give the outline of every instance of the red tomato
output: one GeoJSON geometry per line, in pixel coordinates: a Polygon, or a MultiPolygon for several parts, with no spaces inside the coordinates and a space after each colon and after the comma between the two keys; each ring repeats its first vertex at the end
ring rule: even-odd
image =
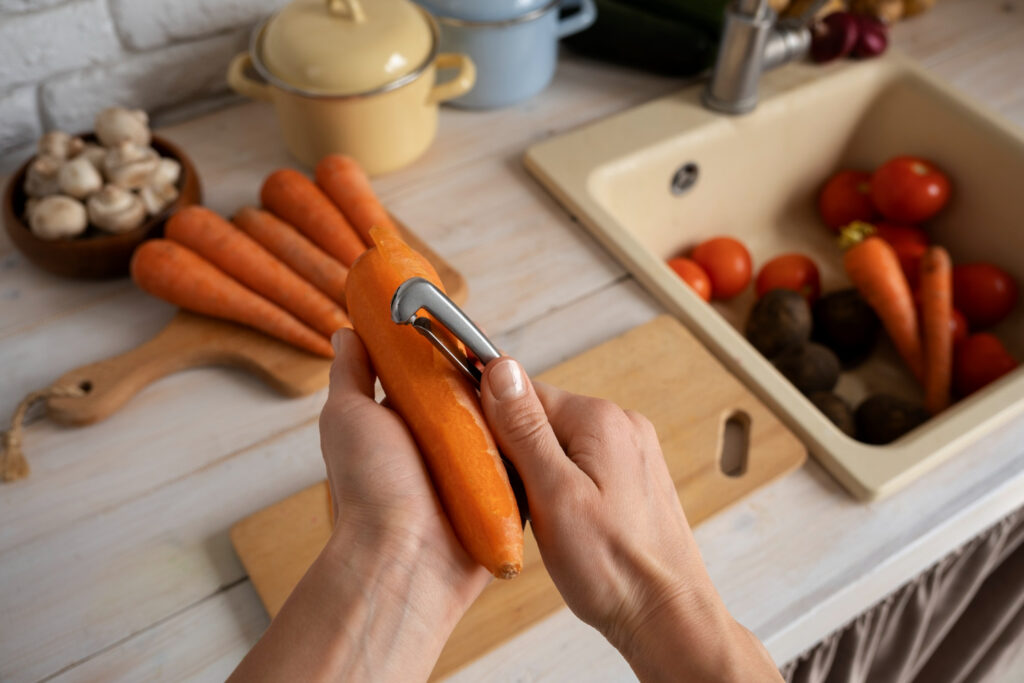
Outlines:
{"type": "Polygon", "coordinates": [[[687,258],[678,257],[669,260],[667,263],[679,276],[684,281],[696,292],[699,297],[706,301],[710,301],[712,290],[712,285],[711,280],[707,273],[702,267],[692,260],[687,258]]]}
{"type": "Polygon", "coordinates": [[[908,283],[912,290],[917,288],[919,280],[920,261],[929,245],[927,234],[920,228],[913,226],[907,226],[883,222],[875,223],[876,234],[892,246],[897,256],[908,283]]]}
{"type": "Polygon", "coordinates": [[[900,223],[916,224],[925,221],[939,212],[947,203],[950,193],[950,182],[945,174],[929,162],[918,157],[895,157],[878,168],[871,178],[871,197],[875,206],[887,219],[900,223]]]}
{"type": "Polygon", "coordinates": [[[814,262],[807,256],[797,253],[791,253],[776,257],[765,264],[761,269],[756,280],[756,291],[759,298],[773,289],[786,289],[798,292],[812,304],[816,301],[820,293],[820,277],[818,269],[814,262]]]}
{"type": "Polygon", "coordinates": [[[907,225],[903,225],[887,222],[880,221],[873,224],[877,235],[895,247],[897,244],[914,244],[926,247],[929,245],[929,239],[927,233],[919,227],[907,225]]]}
{"type": "Polygon", "coordinates": [[[818,208],[823,221],[836,232],[855,220],[871,222],[878,214],[871,200],[870,173],[854,170],[843,170],[832,176],[823,187],[818,198],[818,208]]]}
{"type": "Polygon", "coordinates": [[[707,272],[712,284],[712,297],[719,299],[729,299],[740,293],[748,284],[751,278],[752,265],[749,253],[743,244],[737,240],[729,237],[717,237],[708,240],[697,246],[690,257],[707,272]]]}
{"type": "Polygon", "coordinates": [[[954,355],[954,385],[957,393],[961,396],[967,396],[1015,369],[1019,365],[1009,354],[998,338],[988,333],[978,333],[968,337],[963,343],[958,346],[954,355]]]}
{"type": "Polygon", "coordinates": [[[967,339],[969,335],[969,327],[966,319],[961,312],[954,308],[952,310],[951,325],[953,332],[953,345],[957,346],[967,339]]]}
{"type": "Polygon", "coordinates": [[[1012,311],[1018,298],[1017,286],[1012,277],[1001,269],[991,263],[976,263],[954,266],[953,273],[954,305],[962,311],[972,326],[976,328],[984,328],[998,323],[1012,311]]]}

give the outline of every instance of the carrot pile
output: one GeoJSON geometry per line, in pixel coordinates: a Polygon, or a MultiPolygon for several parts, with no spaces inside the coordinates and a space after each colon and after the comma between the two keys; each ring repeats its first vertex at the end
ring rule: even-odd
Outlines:
{"type": "Polygon", "coordinates": [[[267,176],[260,193],[264,210],[246,206],[238,211],[230,222],[207,208],[195,206],[179,210],[165,225],[165,239],[145,243],[134,255],[131,270],[133,279],[145,291],[185,309],[247,325],[317,355],[333,357],[329,338],[339,328],[352,326],[345,311],[348,268],[368,249],[370,229],[375,226],[395,236],[399,232],[373,191],[368,178],[355,161],[337,154],[324,159],[315,171],[320,185],[293,169],[280,169],[267,176]]]}

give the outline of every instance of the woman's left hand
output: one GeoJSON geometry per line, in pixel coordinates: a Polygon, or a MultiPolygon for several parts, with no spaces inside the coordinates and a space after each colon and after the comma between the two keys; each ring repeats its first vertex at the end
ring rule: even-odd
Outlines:
{"type": "Polygon", "coordinates": [[[343,328],[334,337],[336,356],[331,371],[329,395],[320,417],[321,447],[325,461],[337,528],[359,529],[397,556],[392,559],[417,567],[418,571],[434,573],[448,585],[438,587],[456,592],[455,598],[467,607],[488,582],[489,573],[470,558],[454,534],[433,487],[425,464],[413,437],[399,415],[374,399],[374,373],[362,342],[354,332],[343,328]]]}
{"type": "Polygon", "coordinates": [[[399,415],[374,401],[374,375],[362,343],[354,331],[340,330],[333,339],[336,355],[331,371],[330,391],[320,419],[321,441],[336,524],[328,542],[286,602],[266,633],[234,672],[232,681],[306,680],[354,680],[397,681],[426,680],[455,625],[488,582],[491,575],[469,557],[456,538],[441,507],[416,444],[399,415]]]}

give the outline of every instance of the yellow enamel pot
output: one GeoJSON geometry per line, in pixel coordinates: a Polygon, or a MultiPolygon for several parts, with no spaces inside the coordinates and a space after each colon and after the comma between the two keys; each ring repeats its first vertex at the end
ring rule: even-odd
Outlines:
{"type": "Polygon", "coordinates": [[[425,11],[404,0],[296,0],[254,30],[249,52],[235,56],[226,75],[231,89],[248,98],[273,102],[287,149],[301,162],[312,167],[327,153],[345,153],[355,158],[369,174],[385,173],[406,166],[426,151],[436,134],[439,103],[464,95],[475,83],[475,66],[466,54],[437,54],[438,34],[437,24],[425,11]],[[456,69],[456,75],[445,83],[436,83],[437,69],[456,69]]]}

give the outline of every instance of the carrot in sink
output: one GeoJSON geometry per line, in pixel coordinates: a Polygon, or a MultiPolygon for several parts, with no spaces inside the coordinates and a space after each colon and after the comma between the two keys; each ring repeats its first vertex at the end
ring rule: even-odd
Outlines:
{"type": "Polygon", "coordinates": [[[315,171],[316,182],[325,193],[341,210],[366,243],[371,244],[370,229],[377,226],[397,235],[398,231],[386,209],[382,206],[375,194],[368,178],[360,165],[352,157],[336,154],[325,156],[317,165],[315,171]]]}
{"type": "Polygon", "coordinates": [[[912,295],[896,254],[889,244],[873,234],[873,227],[861,222],[855,222],[843,230],[841,244],[848,247],[844,256],[844,266],[848,275],[863,297],[876,313],[901,356],[918,380],[923,383],[925,374],[924,361],[917,316],[912,295]]]}
{"type": "Polygon", "coordinates": [[[328,358],[333,357],[333,350],[328,340],[304,325],[282,309],[242,285],[204,259],[185,247],[166,239],[154,239],[145,242],[136,249],[131,260],[131,276],[138,286],[149,294],[191,311],[239,323],[259,330],[295,346],[328,358]]]}
{"type": "Polygon", "coordinates": [[[280,306],[324,336],[329,338],[338,328],[352,326],[342,309],[324,294],[298,275],[247,235],[215,212],[200,206],[190,206],[175,213],[165,225],[165,237],[190,249],[247,287],[280,306]]]}
{"type": "Polygon", "coordinates": [[[925,361],[925,374],[924,378],[925,404],[930,413],[937,414],[949,406],[953,356],[952,301],[952,263],[948,252],[940,246],[930,246],[920,261],[920,292],[925,361]]]}
{"type": "Polygon", "coordinates": [[[235,214],[232,220],[234,224],[282,261],[294,271],[340,305],[345,306],[345,285],[348,273],[347,268],[314,244],[294,228],[270,213],[253,207],[244,207],[235,214]]]}
{"type": "Polygon", "coordinates": [[[321,248],[346,266],[350,266],[366,249],[366,245],[342,213],[322,191],[306,176],[292,169],[280,169],[267,177],[261,189],[261,201],[264,207],[300,231],[321,248]]]}

